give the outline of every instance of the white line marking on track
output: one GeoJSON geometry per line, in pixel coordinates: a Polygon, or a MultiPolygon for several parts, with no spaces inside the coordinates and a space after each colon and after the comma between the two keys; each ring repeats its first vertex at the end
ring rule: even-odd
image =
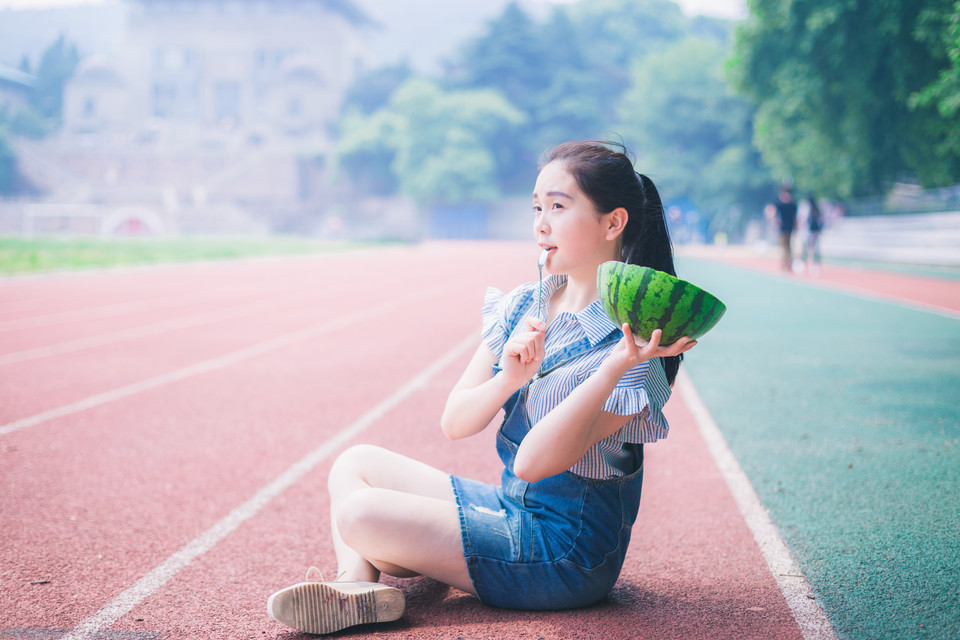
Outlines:
{"type": "Polygon", "coordinates": [[[827,617],[817,602],[812,587],[793,558],[747,477],[729,448],[721,432],[701,399],[687,373],[682,368],[677,378],[677,386],[695,419],[696,423],[744,518],[805,639],[810,640],[836,640],[836,635],[827,617]]]}
{"type": "Polygon", "coordinates": [[[862,287],[819,279],[805,279],[792,275],[787,275],[767,272],[750,267],[733,263],[720,263],[737,268],[750,271],[755,274],[782,282],[786,282],[810,289],[830,291],[840,293],[871,302],[877,302],[938,315],[953,319],[960,319],[960,311],[947,307],[909,299],[892,294],[872,291],[862,287]]]}
{"type": "Polygon", "coordinates": [[[97,307],[86,307],[79,309],[49,313],[43,315],[0,321],[0,332],[30,329],[59,324],[102,319],[138,312],[147,311],[171,301],[178,301],[178,297],[171,296],[165,299],[149,299],[110,304],[97,307]]]}
{"type": "Polygon", "coordinates": [[[0,355],[0,365],[10,364],[40,358],[143,338],[165,333],[239,318],[266,310],[275,309],[278,304],[274,301],[242,305],[229,309],[219,309],[166,320],[138,327],[63,342],[46,346],[0,355]]]}
{"type": "Polygon", "coordinates": [[[289,345],[384,314],[400,306],[438,295],[440,290],[426,290],[415,296],[408,296],[399,300],[360,310],[320,324],[264,341],[226,355],[203,361],[106,392],[90,396],[82,400],[46,411],[0,426],[0,435],[4,435],[95,407],[198,375],[226,367],[289,345]]]}
{"type": "Polygon", "coordinates": [[[219,542],[260,511],[274,498],[329,456],[357,436],[422,387],[438,373],[479,342],[478,334],[472,333],[385,399],[362,415],[354,422],[305,456],[195,539],[185,545],[98,611],[78,625],[71,633],[63,636],[63,640],[88,640],[96,637],[161,587],[196,558],[210,550],[219,542]]]}
{"type": "Polygon", "coordinates": [[[831,282],[819,282],[795,281],[802,286],[831,290],[869,301],[883,303],[938,315],[953,319],[960,319],[960,311],[951,308],[909,299],[894,295],[874,292],[854,286],[831,282]]]}

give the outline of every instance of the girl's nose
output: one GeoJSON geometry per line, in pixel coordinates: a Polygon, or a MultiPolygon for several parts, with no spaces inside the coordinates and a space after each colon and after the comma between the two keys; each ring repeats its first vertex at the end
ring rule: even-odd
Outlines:
{"type": "Polygon", "coordinates": [[[535,214],[533,229],[536,234],[546,233],[550,230],[546,222],[546,215],[542,212],[535,214]]]}

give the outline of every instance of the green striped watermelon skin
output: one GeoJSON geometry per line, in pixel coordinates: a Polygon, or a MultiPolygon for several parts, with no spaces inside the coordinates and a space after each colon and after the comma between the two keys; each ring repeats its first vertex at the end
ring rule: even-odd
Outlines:
{"type": "Polygon", "coordinates": [[[685,335],[697,340],[715,326],[724,314],[726,307],[718,298],[693,284],[652,268],[615,261],[609,261],[600,265],[597,276],[598,294],[608,316],[619,326],[627,322],[635,334],[648,341],[656,328],[662,329],[661,345],[669,345],[685,335]]]}

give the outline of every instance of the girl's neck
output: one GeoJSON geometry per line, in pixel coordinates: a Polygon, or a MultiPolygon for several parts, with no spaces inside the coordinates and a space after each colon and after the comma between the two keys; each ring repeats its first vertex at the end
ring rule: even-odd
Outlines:
{"type": "Polygon", "coordinates": [[[592,279],[588,282],[568,276],[564,285],[554,295],[551,301],[550,310],[551,319],[564,312],[575,314],[582,310],[598,299],[596,281],[592,279]]]}

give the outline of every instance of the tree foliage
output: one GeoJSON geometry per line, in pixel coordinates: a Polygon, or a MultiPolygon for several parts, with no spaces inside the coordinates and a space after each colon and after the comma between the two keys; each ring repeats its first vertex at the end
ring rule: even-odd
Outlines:
{"type": "Polygon", "coordinates": [[[341,122],[340,164],[366,192],[404,192],[424,202],[447,203],[529,192],[537,161],[545,150],[568,139],[621,138],[631,148],[642,142],[642,158],[652,163],[652,176],[663,175],[666,196],[694,200],[705,213],[749,200],[772,182],[751,143],[752,104],[729,93],[719,65],[727,53],[731,28],[728,22],[708,18],[688,19],[671,0],[583,0],[556,7],[542,19],[535,19],[517,3],[511,3],[450,61],[445,74],[434,80],[412,77],[395,89],[388,100],[374,111],[352,103],[341,122]]]}
{"type": "Polygon", "coordinates": [[[851,196],[880,193],[906,172],[915,175],[925,186],[944,185],[960,178],[960,156],[948,148],[932,148],[932,144],[957,128],[953,119],[945,118],[933,103],[937,98],[913,98],[936,81],[947,60],[939,33],[956,8],[956,0],[890,0],[868,3],[857,0],[750,0],[750,19],[738,26],[730,73],[734,85],[758,104],[754,128],[755,141],[765,160],[782,179],[787,177],[827,195],[851,196]]]}
{"type": "Polygon", "coordinates": [[[496,178],[498,167],[497,147],[508,143],[525,120],[524,116],[497,92],[489,90],[444,91],[436,83],[420,78],[411,78],[397,89],[386,106],[370,115],[354,112],[345,119],[338,148],[339,164],[382,188],[387,177],[383,171],[388,167],[399,191],[423,203],[453,203],[493,200],[501,195],[496,178]]]}
{"type": "Polygon", "coordinates": [[[640,168],[658,183],[667,197],[680,196],[693,200],[707,213],[726,208],[736,203],[751,210],[759,210],[763,201],[769,196],[770,174],[761,165],[759,155],[749,142],[754,108],[752,102],[733,94],[723,77],[723,60],[727,51],[723,43],[690,37],[650,54],[634,64],[629,89],[621,102],[619,131],[636,144],[640,168]]]}
{"type": "Polygon", "coordinates": [[[911,97],[911,107],[920,107],[935,106],[943,118],[955,124],[947,129],[943,139],[935,143],[938,155],[960,157],[960,125],[956,124],[960,118],[960,0],[953,5],[952,15],[944,16],[933,9],[922,12],[917,33],[918,37],[935,49],[940,46],[949,62],[948,66],[943,67],[935,81],[911,97]]]}
{"type": "Polygon", "coordinates": [[[6,132],[2,126],[0,126],[0,194],[5,195],[12,193],[13,191],[16,172],[16,158],[13,150],[8,141],[6,132]]]}
{"type": "Polygon", "coordinates": [[[79,60],[79,55],[76,45],[68,43],[62,34],[45,50],[38,65],[36,75],[37,80],[31,103],[35,109],[41,116],[59,124],[62,115],[63,99],[63,91],[66,84],[73,75],[79,60]]]}

